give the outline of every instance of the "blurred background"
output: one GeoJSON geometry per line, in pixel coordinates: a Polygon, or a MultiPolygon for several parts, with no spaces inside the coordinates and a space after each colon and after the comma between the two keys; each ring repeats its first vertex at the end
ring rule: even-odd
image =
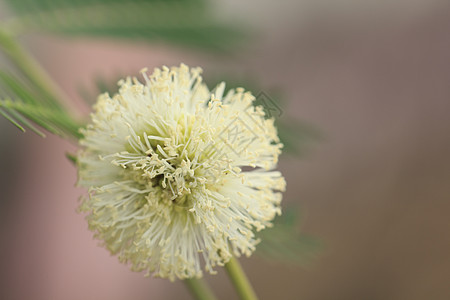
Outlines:
{"type": "MultiPolygon", "coordinates": [[[[218,30],[199,37],[197,43],[189,43],[189,32],[174,34],[174,43],[164,37],[152,40],[113,39],[99,33],[92,35],[75,34],[71,35],[45,33],[38,31],[21,35],[20,40],[72,100],[73,109],[87,115],[89,107],[83,103],[79,90],[88,90],[95,96],[95,82],[99,77],[113,82],[121,75],[137,74],[140,69],[185,64],[202,67],[209,82],[230,78],[236,82],[251,80],[270,96],[276,94],[282,97],[280,122],[305,122],[320,131],[320,137],[298,156],[293,152],[283,155],[279,167],[289,182],[283,206],[300,208],[302,232],[321,240],[322,250],[304,266],[265,260],[256,256],[241,260],[261,299],[385,299],[450,299],[450,2],[429,0],[379,1],[340,0],[262,1],[213,0],[207,3],[210,20],[248,29],[238,42],[215,43],[229,33],[218,30]]],[[[82,215],[76,212],[81,189],[75,187],[76,170],[63,154],[75,151],[75,145],[49,134],[45,140],[29,132],[22,134],[4,118],[0,118],[0,237],[0,299],[137,299],[192,299],[182,283],[144,277],[121,264],[94,240],[82,215]]],[[[237,299],[233,289],[222,270],[218,275],[206,277],[221,299],[237,299]]],[[[0,1],[0,17],[6,20],[22,11],[11,1],[0,1]]],[[[45,22],[48,16],[42,15],[39,22],[45,22]]],[[[305,128],[298,127],[299,136],[305,128]]]]}

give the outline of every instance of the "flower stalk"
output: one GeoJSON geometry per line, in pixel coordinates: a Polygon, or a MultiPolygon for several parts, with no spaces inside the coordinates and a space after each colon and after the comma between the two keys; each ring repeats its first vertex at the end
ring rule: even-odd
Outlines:
{"type": "Polygon", "coordinates": [[[211,290],[202,279],[193,278],[189,278],[184,280],[183,281],[194,297],[198,300],[215,300],[218,298],[216,298],[211,290]]]}
{"type": "Polygon", "coordinates": [[[249,281],[238,260],[234,257],[232,257],[229,262],[225,264],[225,268],[239,296],[243,300],[256,300],[258,299],[249,281]]]}

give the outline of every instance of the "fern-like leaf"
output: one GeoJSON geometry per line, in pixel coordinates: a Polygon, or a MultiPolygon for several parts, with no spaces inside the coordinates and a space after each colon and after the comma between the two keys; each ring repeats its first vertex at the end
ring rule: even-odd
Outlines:
{"type": "Polygon", "coordinates": [[[0,71],[0,114],[22,131],[28,129],[45,138],[45,133],[38,127],[40,127],[52,133],[65,137],[79,138],[81,134],[77,131],[80,126],[59,102],[49,96],[30,82],[10,72],[0,71]]]}
{"type": "Polygon", "coordinates": [[[45,137],[45,133],[44,133],[33,124],[35,124],[54,134],[64,137],[80,138],[81,136],[78,129],[81,127],[73,118],[63,111],[48,108],[34,104],[31,104],[18,100],[13,101],[9,99],[0,100],[0,113],[23,132],[27,128],[41,136],[45,137]]]}
{"type": "Polygon", "coordinates": [[[303,234],[298,230],[299,217],[295,209],[292,208],[285,211],[282,216],[275,218],[274,227],[263,230],[256,235],[261,239],[261,243],[257,247],[256,253],[265,258],[271,260],[276,260],[284,263],[291,264],[304,265],[310,262],[313,258],[317,256],[321,249],[321,243],[315,238],[311,236],[303,234]]]}
{"type": "Polygon", "coordinates": [[[130,0],[119,1],[115,0],[59,0],[55,1],[41,0],[7,0],[11,8],[16,12],[17,18],[10,22],[10,27],[28,30],[40,30],[72,35],[82,35],[101,36],[154,41],[165,41],[187,45],[191,45],[220,50],[227,50],[242,36],[241,31],[228,25],[222,24],[212,17],[212,13],[205,1],[195,0],[174,1],[130,0]]]}

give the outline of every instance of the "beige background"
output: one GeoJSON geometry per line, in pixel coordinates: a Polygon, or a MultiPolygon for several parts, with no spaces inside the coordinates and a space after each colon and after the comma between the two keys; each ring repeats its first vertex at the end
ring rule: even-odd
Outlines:
{"type": "MultiPolygon", "coordinates": [[[[221,19],[238,19],[252,25],[259,34],[252,42],[233,56],[219,56],[162,45],[129,45],[125,42],[77,38],[27,37],[23,41],[54,78],[72,98],[77,98],[77,87],[90,85],[95,74],[113,78],[116,73],[136,73],[140,68],[184,63],[203,66],[206,73],[252,74],[265,86],[282,90],[287,101],[283,116],[304,120],[320,128],[325,136],[301,161],[285,155],[279,166],[289,181],[284,203],[300,203],[304,214],[303,230],[320,238],[326,246],[324,252],[307,269],[269,263],[256,258],[242,260],[261,299],[450,299],[450,33],[450,5],[446,1],[250,1],[215,1],[221,19]]],[[[77,197],[82,191],[74,187],[76,172],[64,156],[64,151],[73,151],[75,147],[52,137],[43,140],[29,133],[21,134],[1,118],[0,176],[2,184],[0,211],[0,299],[190,299],[182,284],[142,277],[120,264],[93,240],[82,215],[76,213],[77,197]]],[[[235,295],[222,271],[218,276],[209,276],[208,280],[219,293],[221,299],[234,299],[235,295]]]]}

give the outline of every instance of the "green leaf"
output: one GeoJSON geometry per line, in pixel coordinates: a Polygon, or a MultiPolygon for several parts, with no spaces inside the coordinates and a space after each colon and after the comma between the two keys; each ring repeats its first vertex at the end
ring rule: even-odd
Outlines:
{"type": "Polygon", "coordinates": [[[213,17],[211,10],[206,1],[194,0],[175,1],[129,0],[120,1],[114,0],[59,0],[55,1],[41,0],[6,0],[17,15],[17,19],[10,21],[10,28],[16,28],[28,30],[40,30],[72,35],[82,35],[101,36],[132,39],[139,39],[151,41],[166,41],[186,45],[191,45],[220,50],[230,50],[236,41],[240,40],[243,36],[241,31],[229,25],[222,24],[213,17]]]}
{"type": "Polygon", "coordinates": [[[19,100],[14,101],[7,99],[4,100],[0,100],[0,113],[17,127],[23,131],[25,131],[24,126],[30,129],[39,135],[45,137],[45,134],[31,123],[32,122],[52,133],[64,137],[82,138],[78,130],[81,126],[66,113],[64,111],[56,110],[37,105],[25,103],[19,100]]]}
{"type": "Polygon", "coordinates": [[[17,96],[25,102],[31,104],[36,104],[35,98],[31,96],[28,92],[28,88],[24,88],[24,84],[19,81],[18,79],[13,76],[12,75],[0,70],[0,82],[2,82],[2,89],[3,93],[8,93],[8,94],[17,96]]]}
{"type": "Polygon", "coordinates": [[[2,115],[15,126],[20,130],[24,132],[25,132],[25,130],[17,121],[4,111],[5,110],[0,109],[0,114],[2,115]]]}
{"type": "Polygon", "coordinates": [[[115,95],[118,91],[118,84],[119,80],[128,77],[125,75],[119,75],[117,74],[113,76],[108,77],[114,79],[108,79],[100,75],[94,77],[95,87],[88,87],[81,84],[77,89],[80,96],[86,103],[88,106],[92,106],[95,102],[100,94],[107,93],[110,95],[115,95]]]}
{"type": "Polygon", "coordinates": [[[34,125],[21,115],[11,108],[9,111],[17,121],[23,124],[24,124],[24,126],[30,129],[38,135],[42,137],[46,137],[45,133],[44,133],[34,126],[34,125]]]}
{"type": "Polygon", "coordinates": [[[276,260],[285,263],[290,264],[294,263],[298,265],[305,265],[318,255],[322,247],[320,241],[313,237],[302,233],[298,230],[299,217],[295,209],[286,209],[282,216],[280,216],[275,219],[274,226],[257,233],[257,237],[261,239],[261,243],[257,247],[256,255],[257,254],[268,260],[276,260]]]}
{"type": "Polygon", "coordinates": [[[302,155],[309,150],[310,147],[319,141],[323,139],[323,135],[318,128],[308,123],[297,120],[290,118],[280,118],[280,120],[276,120],[276,124],[278,128],[279,137],[281,142],[284,146],[283,150],[289,153],[296,155],[302,155]]]}
{"type": "Polygon", "coordinates": [[[29,82],[23,79],[22,80],[17,77],[11,73],[9,73],[0,70],[0,76],[1,90],[4,94],[11,95],[7,98],[19,98],[24,102],[28,104],[38,105],[42,105],[57,110],[63,110],[62,106],[61,106],[57,100],[38,89],[29,82]]]}
{"type": "Polygon", "coordinates": [[[76,155],[70,153],[66,153],[66,155],[67,159],[75,165],[77,164],[77,159],[76,155]]]}
{"type": "MultiPolygon", "coordinates": [[[[77,129],[81,126],[72,117],[67,110],[63,109],[60,103],[42,89],[40,89],[26,77],[24,78],[14,74],[10,71],[0,71],[0,114],[21,130],[25,131],[26,127],[42,137],[46,135],[36,125],[45,129],[50,132],[63,137],[68,137],[79,138],[80,134],[77,129]]],[[[10,50],[15,49],[15,45],[10,44],[14,46],[4,48],[10,50]]],[[[7,42],[0,45],[9,45],[7,42]]]]}

